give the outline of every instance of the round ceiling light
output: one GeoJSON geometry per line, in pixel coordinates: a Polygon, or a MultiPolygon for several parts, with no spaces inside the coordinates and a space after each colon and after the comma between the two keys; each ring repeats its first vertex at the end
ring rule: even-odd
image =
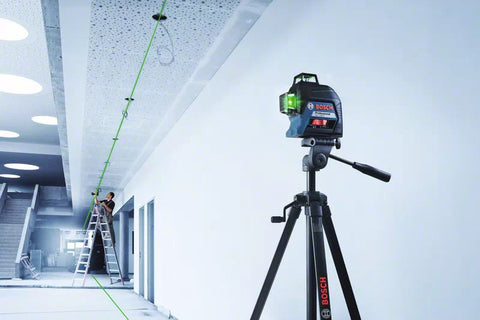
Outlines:
{"type": "Polygon", "coordinates": [[[6,19],[0,18],[0,40],[11,41],[17,41],[25,39],[28,36],[28,32],[26,28],[25,28],[21,25],[13,21],[6,19]]]}
{"type": "Polygon", "coordinates": [[[11,174],[0,174],[0,177],[5,178],[16,179],[21,177],[19,175],[11,174]]]}
{"type": "Polygon", "coordinates": [[[41,85],[37,82],[33,80],[24,77],[8,74],[0,74],[0,92],[15,94],[34,94],[39,93],[43,89],[41,85]]]}
{"type": "Polygon", "coordinates": [[[32,116],[32,121],[33,121],[40,124],[49,125],[58,125],[58,121],[56,117],[48,116],[34,116],[33,118],[32,116]]]}
{"type": "Polygon", "coordinates": [[[6,168],[20,170],[38,170],[39,168],[38,166],[29,164],[15,163],[8,163],[4,165],[6,168]]]}
{"type": "Polygon", "coordinates": [[[4,130],[0,130],[0,138],[16,138],[20,136],[18,133],[10,131],[4,130]]]}

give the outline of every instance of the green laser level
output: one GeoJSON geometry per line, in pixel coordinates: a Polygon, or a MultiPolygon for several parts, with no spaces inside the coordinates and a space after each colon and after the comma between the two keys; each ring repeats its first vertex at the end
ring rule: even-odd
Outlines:
{"type": "Polygon", "coordinates": [[[292,85],[287,93],[280,95],[280,112],[289,116],[290,126],[286,134],[287,137],[298,137],[302,138],[309,137],[318,137],[330,139],[336,139],[342,137],[343,131],[343,127],[341,103],[340,99],[334,90],[328,86],[319,84],[316,74],[301,73],[295,77],[292,85]]]}

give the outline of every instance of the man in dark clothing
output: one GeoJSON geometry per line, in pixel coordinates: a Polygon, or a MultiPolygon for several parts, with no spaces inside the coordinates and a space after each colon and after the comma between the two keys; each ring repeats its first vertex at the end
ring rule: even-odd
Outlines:
{"type": "Polygon", "coordinates": [[[111,237],[112,243],[114,247],[115,245],[115,235],[113,227],[113,210],[115,206],[115,202],[111,199],[113,199],[115,195],[113,192],[109,192],[104,200],[100,201],[95,197],[95,203],[97,204],[101,204],[104,209],[105,209],[106,213],[106,219],[109,226],[111,237]]]}

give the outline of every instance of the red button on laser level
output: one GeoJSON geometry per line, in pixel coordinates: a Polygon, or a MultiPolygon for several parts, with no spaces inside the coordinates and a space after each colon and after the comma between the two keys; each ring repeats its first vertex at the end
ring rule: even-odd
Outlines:
{"type": "Polygon", "coordinates": [[[312,121],[312,125],[325,126],[327,124],[327,120],[317,119],[316,119],[312,121]]]}

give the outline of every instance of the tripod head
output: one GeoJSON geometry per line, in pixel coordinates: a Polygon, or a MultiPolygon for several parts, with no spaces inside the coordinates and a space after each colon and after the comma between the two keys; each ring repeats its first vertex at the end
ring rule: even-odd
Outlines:
{"type": "Polygon", "coordinates": [[[389,182],[391,177],[390,173],[381,170],[368,165],[356,162],[351,162],[330,153],[333,146],[340,148],[340,139],[325,139],[313,137],[302,139],[302,147],[310,147],[310,150],[309,154],[304,156],[303,161],[303,171],[308,172],[322,170],[327,164],[329,158],[351,166],[355,169],[365,174],[385,182],[389,182]]]}

